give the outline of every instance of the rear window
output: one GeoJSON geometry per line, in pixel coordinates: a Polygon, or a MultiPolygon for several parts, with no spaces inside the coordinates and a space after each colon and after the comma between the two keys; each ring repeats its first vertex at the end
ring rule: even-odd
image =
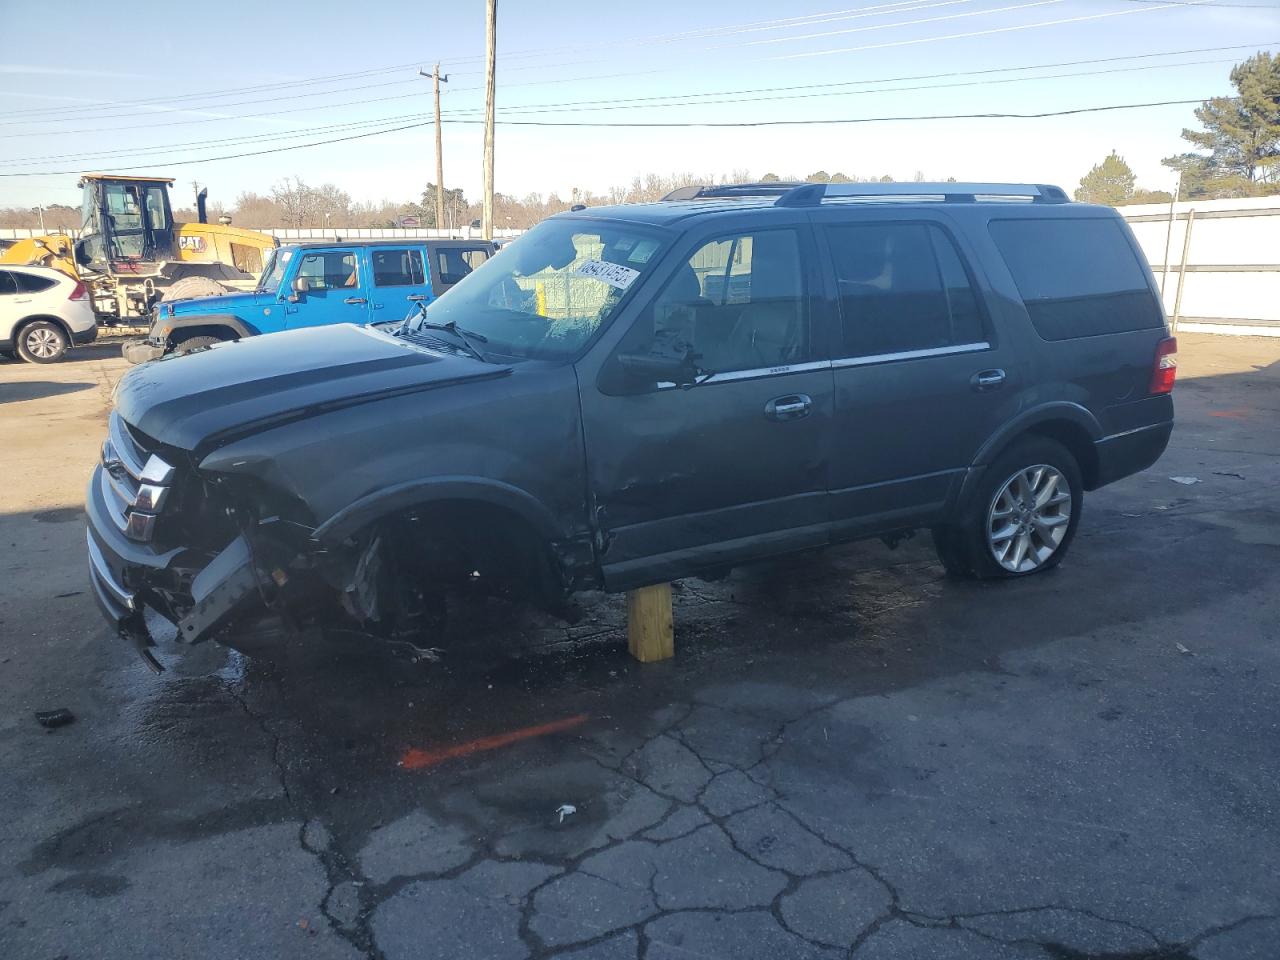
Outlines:
{"type": "Polygon", "coordinates": [[[57,282],[53,279],[18,271],[13,271],[12,275],[16,283],[17,293],[34,293],[52,288],[57,282]]]}
{"type": "Polygon", "coordinates": [[[1043,219],[996,220],[990,223],[990,232],[1008,266],[1037,332],[1046,340],[1059,340],[1162,327],[1164,318],[1139,260],[1118,221],[1102,218],[1061,220],[1043,219]]]}

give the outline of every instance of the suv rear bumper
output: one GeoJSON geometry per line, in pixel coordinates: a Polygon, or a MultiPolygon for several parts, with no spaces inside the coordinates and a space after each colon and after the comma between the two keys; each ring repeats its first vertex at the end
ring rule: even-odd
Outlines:
{"type": "Polygon", "coordinates": [[[95,342],[98,337],[98,328],[96,322],[92,327],[83,331],[72,331],[71,336],[73,344],[78,346],[85,345],[95,342]]]}
{"type": "Polygon", "coordinates": [[[1169,442],[1174,422],[1169,420],[1132,429],[1097,440],[1095,444],[1098,466],[1095,487],[1100,487],[1150,467],[1162,456],[1169,442]]]}

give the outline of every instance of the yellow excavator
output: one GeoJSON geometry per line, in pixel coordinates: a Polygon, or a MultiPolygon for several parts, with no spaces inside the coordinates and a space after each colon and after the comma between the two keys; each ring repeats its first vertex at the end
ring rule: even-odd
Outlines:
{"type": "Polygon", "coordinates": [[[60,233],[20,240],[0,253],[0,263],[47,266],[85,283],[101,324],[131,323],[148,316],[157,301],[216,295],[239,289],[252,289],[268,253],[280,244],[274,237],[260,232],[232,227],[226,218],[219,224],[208,224],[206,209],[207,189],[197,195],[198,223],[174,223],[169,195],[172,178],[124,176],[96,173],[82,175],[79,184],[83,191],[81,228],[76,238],[60,233]]]}

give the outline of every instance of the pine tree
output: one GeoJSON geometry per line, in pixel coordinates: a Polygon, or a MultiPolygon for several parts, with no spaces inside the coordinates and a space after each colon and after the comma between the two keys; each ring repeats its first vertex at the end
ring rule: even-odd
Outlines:
{"type": "Polygon", "coordinates": [[[1280,56],[1260,52],[1234,67],[1229,75],[1238,96],[1212,98],[1194,111],[1204,130],[1184,129],[1181,136],[1195,147],[1209,153],[1188,153],[1164,159],[1164,165],[1183,171],[1184,196],[1199,197],[1272,192],[1280,188],[1280,56]]]}
{"type": "Polygon", "coordinates": [[[1130,199],[1134,194],[1136,177],[1126,161],[1114,150],[1101,163],[1094,166],[1080,181],[1080,185],[1074,192],[1075,199],[1078,201],[1116,206],[1130,199]]]}

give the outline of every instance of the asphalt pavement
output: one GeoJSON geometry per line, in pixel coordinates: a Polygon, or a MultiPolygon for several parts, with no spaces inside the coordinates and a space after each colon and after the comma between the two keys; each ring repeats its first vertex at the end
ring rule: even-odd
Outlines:
{"type": "Polygon", "coordinates": [[[946,580],[924,536],[891,551],[877,541],[736,572],[725,581],[676,584],[676,659],[642,667],[626,655],[621,598],[586,596],[572,624],[491,599],[460,598],[437,660],[415,662],[339,625],[293,632],[269,620],[236,628],[272,654],[250,658],[215,645],[159,648],[168,671],[158,678],[112,636],[94,609],[84,571],[83,490],[103,433],[111,387],[126,367],[108,342],[49,367],[0,362],[0,932],[3,960],[106,958],[435,958],[999,960],[1277,960],[1280,941],[1280,340],[1183,335],[1174,443],[1155,468],[1089,496],[1073,552],[1057,572],[1015,583],[981,584],[946,580]],[[65,706],[75,722],[47,731],[33,713],[65,706]]]}

